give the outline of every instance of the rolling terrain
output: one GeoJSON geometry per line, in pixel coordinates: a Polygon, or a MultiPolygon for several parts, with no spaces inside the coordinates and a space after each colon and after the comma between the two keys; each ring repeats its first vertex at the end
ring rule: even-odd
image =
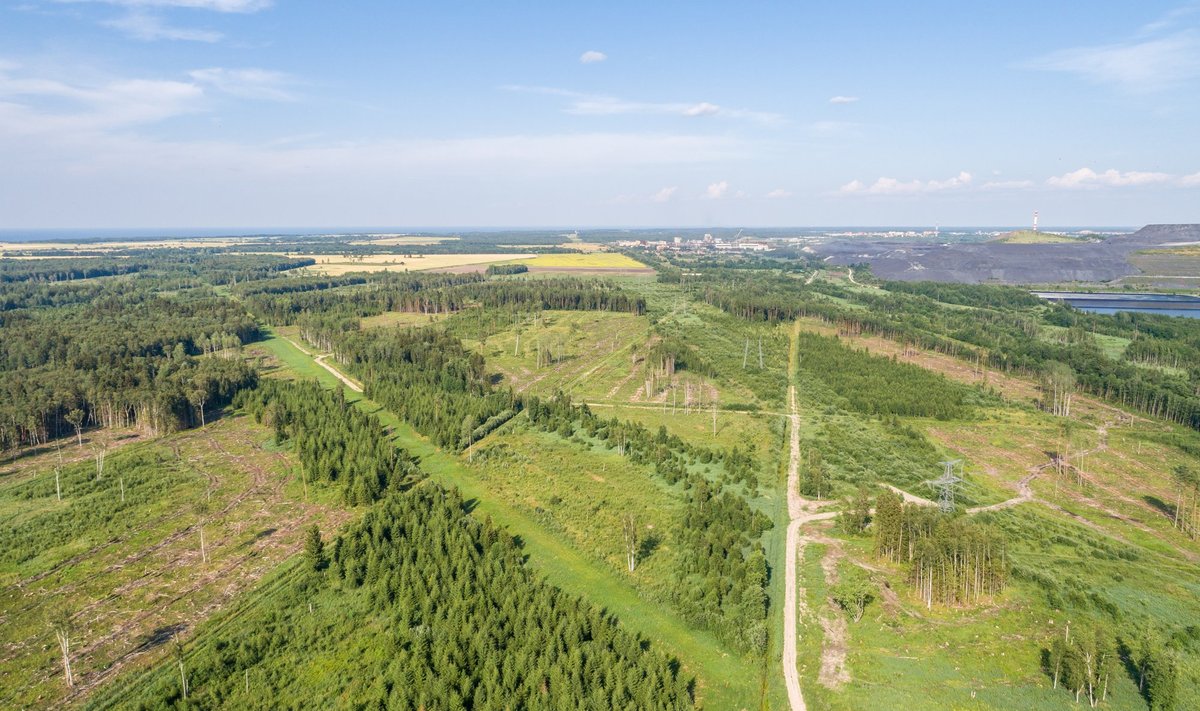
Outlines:
{"type": "Polygon", "coordinates": [[[101,388],[34,399],[17,387],[85,364],[80,347],[22,381],[10,374],[0,494],[6,532],[2,700],[13,706],[265,707],[266,699],[439,708],[450,699],[478,709],[513,693],[631,707],[731,709],[988,708],[1072,708],[1077,692],[1105,709],[1188,708],[1199,698],[1196,511],[1195,326],[1170,317],[1089,315],[1006,288],[881,281],[876,274],[804,263],[802,269],[657,264],[658,278],[599,279],[577,271],[613,258],[593,251],[582,261],[549,254],[564,273],[290,275],[304,262],[253,255],[201,268],[210,285],[182,279],[176,259],[73,283],[8,286],[9,364],[36,352],[16,345],[67,318],[82,323],[158,309],[164,324],[130,336],[145,339],[139,362],[110,347],[102,328],[69,334],[121,368],[155,368],[162,411],[132,403],[127,420],[105,424],[101,388]],[[555,636],[506,658],[500,676],[478,676],[498,644],[522,645],[487,621],[523,619],[516,600],[536,605],[559,632],[588,619],[600,637],[572,643],[555,636]],[[452,537],[462,552],[426,561],[452,595],[425,598],[399,570],[452,537]],[[936,479],[947,461],[960,477],[948,513],[938,513],[936,479]],[[1103,662],[1085,682],[1074,664],[1087,642],[1103,662]],[[495,600],[497,615],[463,625],[473,600],[495,600]],[[13,407],[46,407],[59,395],[62,408],[23,419],[13,407]],[[437,521],[412,527],[414,506],[438,511],[437,521]],[[484,570],[503,571],[493,587],[475,585],[484,570]],[[375,664],[371,684],[352,671],[375,664]]]}

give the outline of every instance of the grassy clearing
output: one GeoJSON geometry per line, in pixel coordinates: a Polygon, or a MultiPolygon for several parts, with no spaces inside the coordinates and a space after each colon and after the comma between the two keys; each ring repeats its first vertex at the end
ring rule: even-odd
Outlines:
{"type": "MultiPolygon", "coordinates": [[[[902,569],[873,558],[869,537],[850,538],[840,544],[850,559],[868,564],[880,592],[859,623],[850,623],[848,667],[853,682],[834,691],[815,685],[815,708],[844,709],[876,708],[1051,709],[1073,708],[1070,694],[1053,688],[1041,668],[1041,652],[1068,622],[1079,623],[1095,615],[1093,599],[1116,606],[1128,622],[1151,616],[1178,624],[1197,615],[1197,602],[1185,592],[1196,585],[1196,571],[1182,577],[1171,566],[1148,566],[1114,556],[1112,543],[1044,508],[1033,505],[987,515],[992,523],[1010,531],[1010,554],[1018,571],[1007,592],[983,606],[968,609],[926,608],[913,600],[902,569]],[[1020,571],[1037,570],[1046,582],[1036,582],[1020,571]]],[[[1113,677],[1106,709],[1141,709],[1146,707],[1133,681],[1121,670],[1113,677]]],[[[829,603],[817,592],[821,574],[808,563],[809,604],[814,610],[829,603]]],[[[1187,708],[1196,689],[1189,687],[1179,708],[1187,708]]]]}
{"type": "MultiPolygon", "coordinates": [[[[1131,341],[1130,339],[1102,334],[1093,334],[1092,336],[1096,344],[1106,356],[1115,360],[1120,360],[1131,341]]],[[[1065,327],[1042,324],[1038,339],[1049,342],[1065,342],[1069,329],[1065,327]]]]}
{"type": "Polygon", "coordinates": [[[97,481],[94,461],[89,458],[64,466],[61,477],[63,500],[57,501],[53,464],[44,463],[0,482],[0,529],[5,545],[0,562],[0,616],[0,705],[11,708],[51,705],[82,697],[126,668],[151,663],[169,652],[168,643],[175,634],[187,636],[197,623],[229,604],[231,600],[300,549],[303,528],[315,522],[327,530],[336,529],[349,514],[321,504],[323,492],[310,486],[311,503],[303,502],[302,485],[293,477],[291,456],[262,446],[271,434],[244,417],[230,416],[203,428],[116,449],[106,460],[103,477],[97,481]],[[56,647],[47,615],[70,614],[77,690],[68,697],[57,658],[46,651],[56,647]],[[206,562],[201,559],[200,527],[204,529],[206,562]]]}
{"type": "MultiPolygon", "coordinates": [[[[532,516],[496,496],[471,462],[439,450],[405,423],[362,396],[347,390],[347,399],[379,417],[395,436],[395,442],[419,458],[423,469],[436,481],[459,488],[465,498],[474,502],[476,515],[487,516],[520,537],[530,555],[529,561],[551,583],[600,605],[617,615],[625,626],[642,634],[669,653],[678,656],[687,673],[697,676],[698,694],[707,709],[753,709],[762,707],[763,679],[756,663],[727,648],[710,634],[691,629],[657,605],[647,601],[629,583],[603,563],[598,563],[569,543],[560,531],[551,529],[532,516]]],[[[336,379],[288,342],[274,336],[259,344],[291,372],[280,375],[314,378],[328,387],[342,387],[336,379]]]]}
{"type": "Polygon", "coordinates": [[[1053,233],[1029,230],[1018,230],[1001,236],[994,241],[998,243],[1009,244],[1050,244],[1073,243],[1081,242],[1082,240],[1070,236],[1053,233]]]}
{"type": "Polygon", "coordinates": [[[473,449],[472,472],[492,495],[522,510],[546,528],[559,533],[576,548],[586,552],[639,588],[649,588],[669,577],[673,555],[670,536],[682,504],[668,486],[653,475],[652,467],[635,465],[613,450],[592,449],[584,443],[566,440],[555,434],[527,429],[519,422],[473,449]],[[661,542],[631,576],[627,571],[623,539],[621,535],[621,515],[633,512],[647,533],[661,542]]]}
{"type": "MultiPolygon", "coordinates": [[[[501,374],[504,383],[521,392],[550,396],[559,389],[581,399],[612,399],[607,394],[629,374],[635,351],[648,337],[649,324],[644,318],[629,314],[581,311],[550,311],[541,313],[536,321],[526,320],[520,327],[514,326],[479,341],[466,341],[485,356],[489,367],[501,374]],[[553,362],[539,364],[537,352],[539,344],[553,352],[553,362]]],[[[625,391],[630,392],[635,386],[630,385],[625,391]]]]}
{"type": "Polygon", "coordinates": [[[423,314],[415,312],[386,312],[378,315],[362,318],[360,324],[363,329],[393,327],[417,327],[435,323],[446,316],[442,314],[423,314]]]}
{"type": "MultiPolygon", "coordinates": [[[[851,623],[848,664],[853,682],[836,690],[805,686],[812,708],[1070,708],[1071,695],[1053,688],[1040,668],[1041,652],[1068,621],[1109,620],[1124,635],[1145,622],[1183,636],[1185,675],[1179,708],[1193,708],[1200,697],[1194,635],[1185,627],[1199,617],[1200,545],[1174,530],[1168,517],[1175,487],[1169,474],[1176,465],[1195,462],[1181,447],[1193,445],[1199,435],[1178,426],[1128,415],[1113,407],[1079,395],[1073,418],[1055,418],[1030,406],[1038,391],[1033,382],[979,368],[951,357],[909,350],[879,337],[847,339],[966,382],[987,382],[1010,399],[989,407],[982,419],[941,421],[901,418],[902,425],[920,432],[937,450],[936,459],[950,456],[965,459],[968,483],[963,492],[982,502],[1018,496],[1020,481],[1036,471],[1029,483],[1034,500],[978,517],[1006,531],[1014,569],[1012,583],[1000,598],[971,609],[924,609],[911,594],[904,570],[875,559],[870,538],[839,536],[838,543],[852,559],[872,567],[880,592],[895,591],[887,605],[875,600],[860,623],[851,623]],[[1073,466],[1058,474],[1050,462],[1062,455],[1073,466]]],[[[882,427],[880,421],[844,414],[823,404],[828,398],[800,389],[808,408],[803,434],[807,438],[833,422],[851,432],[882,427]]],[[[1110,689],[1108,709],[1142,709],[1146,705],[1130,678],[1121,670],[1110,689]]],[[[897,463],[865,466],[880,479],[894,480],[904,461],[920,459],[917,451],[898,454],[897,463]]],[[[863,450],[855,442],[872,442],[872,457],[885,449],[883,432],[871,436],[845,439],[836,449],[841,454],[863,450]]],[[[825,603],[809,589],[810,606],[825,603]]],[[[815,589],[817,572],[810,571],[807,584],[815,589]]],[[[1109,342],[1102,346],[1122,350],[1125,344],[1109,342]]],[[[816,323],[804,327],[829,329],[816,323]]]]}
{"type": "Polygon", "coordinates": [[[780,379],[782,339],[776,329],[752,329],[738,323],[706,323],[708,306],[681,303],[678,310],[647,316],[604,312],[548,311],[481,339],[464,338],[468,345],[479,350],[507,384],[520,392],[550,396],[557,391],[567,392],[577,400],[609,406],[620,405],[662,407],[679,412],[697,407],[707,413],[715,399],[718,410],[755,408],[777,412],[780,400],[773,388],[784,389],[780,379]],[[654,376],[645,358],[666,335],[686,344],[698,363],[697,370],[677,369],[672,377],[654,376]],[[764,368],[758,368],[758,337],[763,336],[764,368]],[[538,345],[544,352],[539,364],[538,345]],[[684,408],[689,396],[693,405],[684,408]],[[741,368],[744,355],[748,364],[741,368]]]}

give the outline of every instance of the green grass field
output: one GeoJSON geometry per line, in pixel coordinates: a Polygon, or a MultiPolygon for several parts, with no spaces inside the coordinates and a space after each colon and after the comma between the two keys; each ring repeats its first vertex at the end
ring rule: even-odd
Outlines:
{"type": "Polygon", "coordinates": [[[445,316],[441,314],[424,314],[413,312],[390,311],[374,316],[365,317],[361,319],[361,327],[365,329],[389,327],[418,327],[435,323],[445,316]]]}

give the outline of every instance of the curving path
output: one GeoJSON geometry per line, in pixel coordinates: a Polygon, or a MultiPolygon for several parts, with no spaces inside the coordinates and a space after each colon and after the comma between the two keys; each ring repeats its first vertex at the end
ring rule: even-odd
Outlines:
{"type": "Polygon", "coordinates": [[[350,389],[355,392],[359,393],[363,393],[363,388],[358,384],[343,374],[325,361],[331,354],[327,354],[314,357],[314,362],[331,373],[350,389]]]}

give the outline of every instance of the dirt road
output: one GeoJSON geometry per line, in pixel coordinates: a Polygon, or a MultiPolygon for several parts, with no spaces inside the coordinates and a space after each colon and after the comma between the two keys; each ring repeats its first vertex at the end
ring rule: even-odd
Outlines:
{"type": "Polygon", "coordinates": [[[324,361],[332,354],[326,354],[314,357],[314,362],[316,363],[331,373],[353,391],[359,393],[363,393],[363,388],[358,384],[324,361]]]}
{"type": "Polygon", "coordinates": [[[784,638],[782,662],[791,711],[807,711],[800,685],[797,664],[797,622],[798,606],[803,604],[803,597],[798,587],[797,576],[798,559],[803,550],[804,542],[800,535],[800,528],[805,522],[805,505],[799,494],[799,477],[798,472],[800,457],[799,434],[799,417],[796,405],[794,385],[789,385],[790,452],[787,481],[787,494],[789,521],[786,538],[785,590],[784,613],[784,638]]]}

